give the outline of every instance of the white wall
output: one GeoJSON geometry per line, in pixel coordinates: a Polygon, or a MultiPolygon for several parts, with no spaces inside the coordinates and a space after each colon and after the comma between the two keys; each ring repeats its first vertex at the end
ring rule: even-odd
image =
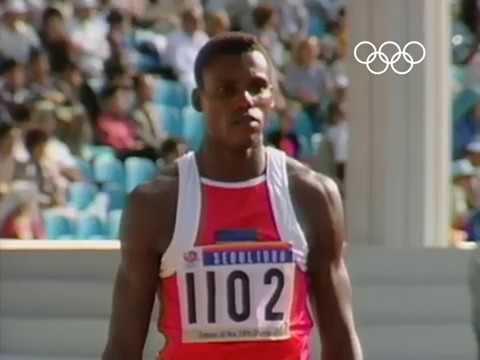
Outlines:
{"type": "MultiPolygon", "coordinates": [[[[474,359],[475,345],[470,324],[470,305],[468,295],[466,274],[469,252],[450,250],[419,249],[409,250],[355,247],[350,250],[349,263],[354,289],[355,310],[360,333],[368,360],[469,360],[474,359]]],[[[116,250],[74,250],[67,251],[51,250],[21,251],[3,250],[0,254],[0,360],[60,359],[65,360],[98,359],[106,338],[114,273],[119,258],[116,250]]],[[[152,330],[145,359],[152,359],[154,351],[161,345],[161,338],[152,330]]]]}

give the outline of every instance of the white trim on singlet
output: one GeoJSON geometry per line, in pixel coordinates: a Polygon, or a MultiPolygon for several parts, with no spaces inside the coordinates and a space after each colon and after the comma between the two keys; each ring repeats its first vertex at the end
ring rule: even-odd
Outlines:
{"type": "Polygon", "coordinates": [[[296,216],[290,194],[285,153],[267,146],[267,168],[266,175],[240,182],[221,182],[209,179],[200,179],[194,153],[190,152],[177,160],[179,172],[179,188],[174,235],[169,246],[162,259],[160,269],[160,276],[164,278],[174,274],[176,270],[176,264],[186,251],[190,250],[194,246],[198,231],[202,206],[201,201],[201,183],[206,180],[215,186],[236,188],[256,185],[266,179],[270,202],[273,210],[274,219],[281,240],[292,244],[296,258],[297,263],[304,272],[306,268],[306,258],[308,251],[308,246],[304,235],[296,216]]]}
{"type": "Polygon", "coordinates": [[[266,180],[266,175],[261,175],[261,176],[247,180],[243,181],[235,182],[226,182],[218,181],[207,178],[201,177],[201,183],[206,185],[223,188],[243,188],[250,187],[258,185],[264,181],[266,180]]]}
{"type": "Polygon", "coordinates": [[[306,269],[306,257],[308,253],[308,245],[303,231],[299,223],[294,209],[289,187],[289,180],[287,170],[286,154],[284,152],[271,147],[267,147],[268,156],[267,177],[267,184],[269,191],[275,222],[280,235],[281,240],[292,244],[294,249],[297,263],[304,272],[306,269]]]}
{"type": "Polygon", "coordinates": [[[174,274],[176,270],[176,265],[186,249],[193,247],[197,234],[200,220],[201,200],[201,194],[199,174],[196,164],[194,152],[189,152],[177,160],[179,179],[177,208],[174,233],[170,244],[162,258],[160,269],[160,276],[164,278],[174,274]]]}

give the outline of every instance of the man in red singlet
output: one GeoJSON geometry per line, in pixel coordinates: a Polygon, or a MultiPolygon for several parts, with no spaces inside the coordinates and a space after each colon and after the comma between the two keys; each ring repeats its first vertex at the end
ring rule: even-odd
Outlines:
{"type": "Polygon", "coordinates": [[[263,132],[267,114],[273,108],[273,67],[264,50],[253,36],[240,33],[227,33],[213,38],[201,50],[195,62],[195,74],[198,87],[192,94],[192,105],[205,116],[207,133],[204,145],[198,153],[190,152],[179,159],[153,182],[140,187],[132,193],[122,223],[122,258],[115,284],[109,339],[103,355],[104,360],[141,360],[155,296],[159,299],[161,311],[157,327],[167,340],[158,355],[160,360],[242,360],[247,359],[310,360],[310,337],[314,322],[318,326],[321,338],[323,360],[359,360],[363,357],[352,314],[351,287],[344,259],[344,219],[339,191],[332,180],[313,171],[278,150],[263,145],[263,132]]]}

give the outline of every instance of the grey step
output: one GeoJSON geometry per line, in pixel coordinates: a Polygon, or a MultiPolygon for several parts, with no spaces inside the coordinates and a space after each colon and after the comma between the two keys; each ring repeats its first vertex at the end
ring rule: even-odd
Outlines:
{"type": "Polygon", "coordinates": [[[15,281],[11,280],[0,282],[0,314],[23,317],[97,317],[106,319],[110,316],[111,308],[113,283],[108,283],[96,282],[84,280],[69,281],[61,280],[48,280],[39,279],[35,280],[25,279],[15,281]]]}
{"type": "MultiPolygon", "coordinates": [[[[106,343],[108,331],[108,323],[107,319],[83,318],[61,318],[29,319],[2,317],[0,324],[0,348],[2,354],[14,354],[18,356],[37,356],[45,358],[66,358],[71,357],[99,359],[106,343]]],[[[155,330],[155,324],[151,323],[150,332],[147,342],[145,359],[152,359],[163,344],[162,337],[155,330]]]]}

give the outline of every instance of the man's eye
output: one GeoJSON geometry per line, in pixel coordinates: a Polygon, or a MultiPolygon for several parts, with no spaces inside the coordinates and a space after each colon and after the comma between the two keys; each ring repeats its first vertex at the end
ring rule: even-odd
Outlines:
{"type": "Polygon", "coordinates": [[[255,84],[251,86],[249,92],[253,95],[259,95],[266,92],[269,88],[270,87],[266,84],[255,84]]]}
{"type": "Polygon", "coordinates": [[[221,86],[219,89],[219,94],[224,97],[231,97],[236,94],[236,90],[234,86],[230,86],[226,85],[228,86],[221,86]]]}

